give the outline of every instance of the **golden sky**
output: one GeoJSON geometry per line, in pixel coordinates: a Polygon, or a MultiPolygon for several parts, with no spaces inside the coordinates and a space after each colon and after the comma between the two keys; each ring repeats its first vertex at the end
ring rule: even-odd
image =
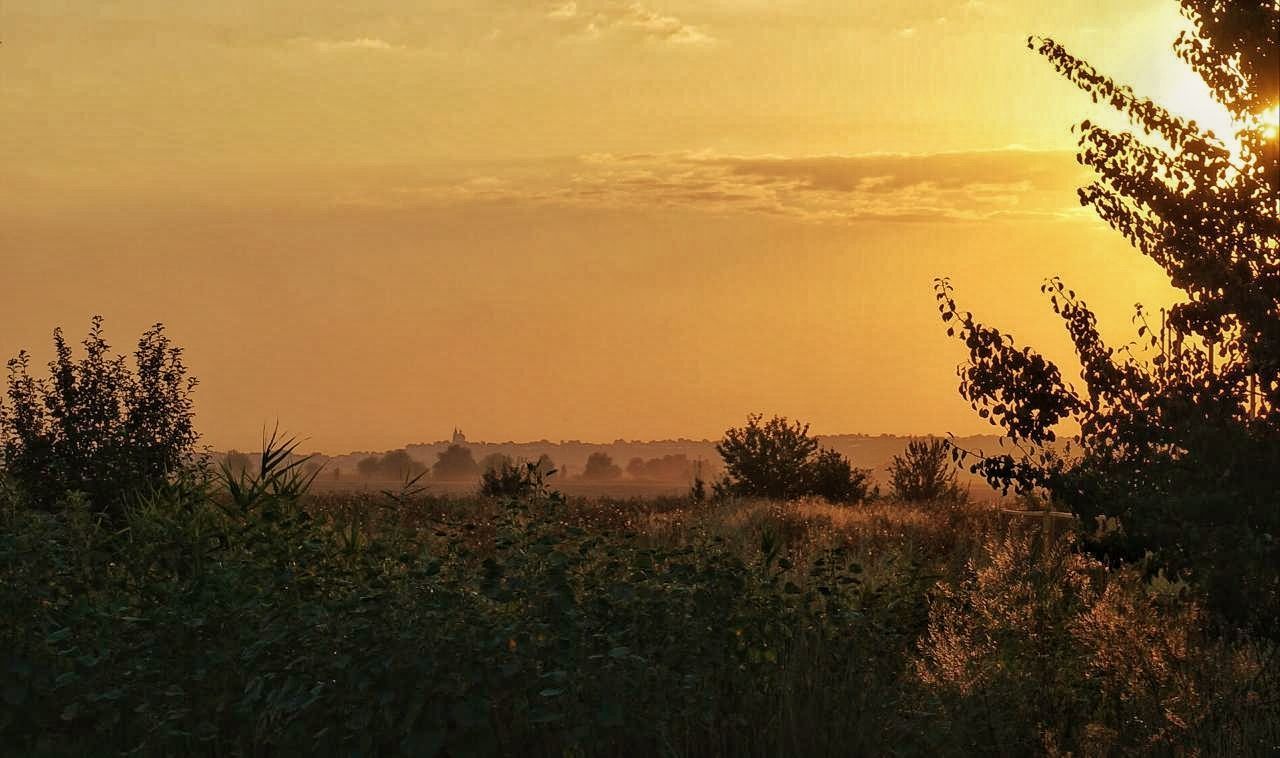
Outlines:
{"type": "Polygon", "coordinates": [[[197,377],[199,424],[212,446],[254,447],[263,425],[278,422],[322,450],[383,449],[446,436],[454,424],[485,440],[713,437],[754,410],[804,418],[819,432],[969,432],[986,430],[956,394],[954,368],[964,349],[946,339],[934,308],[931,278],[950,274],[966,307],[1060,359],[1067,342],[1037,288],[1044,276],[1061,275],[1099,309],[1107,334],[1128,339],[1131,305],[1170,297],[1163,275],[1077,205],[1071,124],[1098,111],[1023,45],[1028,33],[1047,33],[1140,91],[1212,122],[1202,89],[1168,49],[1180,23],[1173,0],[579,0],[366,0],[362,3],[156,0],[6,0],[0,12],[0,348],[7,357],[25,346],[44,359],[55,324],[77,337],[98,312],[121,350],[151,321],[165,321],[197,377]]]}

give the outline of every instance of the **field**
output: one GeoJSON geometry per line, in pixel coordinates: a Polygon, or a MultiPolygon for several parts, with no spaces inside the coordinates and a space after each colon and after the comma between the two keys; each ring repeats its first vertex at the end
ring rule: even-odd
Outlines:
{"type": "Polygon", "coordinates": [[[983,505],[876,502],[842,508],[814,501],[565,498],[542,495],[523,500],[368,492],[301,492],[270,486],[245,494],[190,482],[158,493],[130,512],[127,530],[107,527],[80,507],[46,515],[5,502],[0,540],[0,649],[5,650],[0,736],[6,754],[441,755],[1268,755],[1280,748],[1275,644],[1211,628],[1192,589],[1135,565],[1111,568],[1075,550],[1070,533],[1045,546],[1029,523],[983,505]]]}
{"type": "MultiPolygon", "coordinates": [[[[556,483],[556,488],[568,497],[629,499],[678,496],[688,493],[690,485],[686,482],[621,480],[599,482],[571,480],[556,483]]],[[[318,493],[351,493],[355,496],[377,494],[387,490],[398,490],[403,484],[403,480],[347,480],[335,481],[318,477],[312,485],[312,491],[318,493]]],[[[443,497],[457,497],[464,498],[476,492],[479,483],[475,481],[430,481],[426,486],[431,494],[443,497]]]]}

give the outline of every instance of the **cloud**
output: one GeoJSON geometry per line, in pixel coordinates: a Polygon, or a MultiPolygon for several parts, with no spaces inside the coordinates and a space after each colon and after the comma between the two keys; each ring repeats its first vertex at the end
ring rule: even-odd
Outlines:
{"type": "Polygon", "coordinates": [[[555,4],[547,14],[548,18],[557,19],[568,19],[575,18],[578,14],[577,2],[569,2],[563,2],[555,4]]]}
{"type": "Polygon", "coordinates": [[[572,1],[554,3],[546,13],[547,18],[559,24],[566,37],[581,41],[596,41],[607,37],[677,45],[705,45],[715,42],[714,38],[702,28],[685,22],[678,17],[654,11],[638,1],[620,2],[615,0],[590,8],[585,8],[572,1]]]}
{"type": "Polygon", "coordinates": [[[723,155],[711,153],[642,154],[632,155],[592,154],[567,162],[554,162],[506,176],[494,171],[448,183],[400,188],[369,201],[374,203],[447,205],[476,203],[541,204],[588,208],[670,209],[728,214],[760,214],[816,223],[1065,220],[1088,217],[1075,203],[1073,190],[1085,177],[1070,153],[1007,148],[999,150],[922,154],[868,154],[800,157],[723,155]]]}
{"type": "Polygon", "coordinates": [[[289,44],[323,53],[349,51],[401,52],[410,50],[407,46],[390,43],[380,38],[363,37],[345,40],[318,39],[307,37],[298,37],[289,40],[289,44]]]}

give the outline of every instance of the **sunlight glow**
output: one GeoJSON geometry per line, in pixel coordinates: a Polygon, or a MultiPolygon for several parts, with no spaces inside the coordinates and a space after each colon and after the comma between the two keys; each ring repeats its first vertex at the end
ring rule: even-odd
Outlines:
{"type": "Polygon", "coordinates": [[[1264,111],[1260,114],[1259,119],[1261,123],[1261,132],[1264,138],[1269,141],[1276,140],[1280,133],[1280,104],[1264,111]]]}

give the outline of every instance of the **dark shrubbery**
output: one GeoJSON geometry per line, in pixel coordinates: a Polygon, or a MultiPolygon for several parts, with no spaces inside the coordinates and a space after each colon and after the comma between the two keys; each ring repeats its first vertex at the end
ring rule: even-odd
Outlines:
{"type": "Polygon", "coordinates": [[[488,464],[482,472],[480,494],[489,497],[524,499],[538,498],[547,495],[547,479],[556,473],[555,469],[546,467],[541,462],[513,461],[505,456],[500,456],[488,464]]]}
{"type": "Polygon", "coordinates": [[[1195,595],[1183,585],[1112,570],[1064,551],[1040,558],[1018,534],[1002,535],[988,514],[959,510],[929,515],[892,503],[843,510],[816,503],[739,503],[694,509],[676,502],[381,498],[365,493],[307,496],[305,467],[286,444],[268,444],[259,473],[217,481],[184,477],[128,509],[128,532],[109,527],[76,504],[54,514],[0,506],[0,752],[17,755],[582,755],[1086,754],[1090,752],[1267,755],[1280,738],[1272,707],[1280,691],[1273,646],[1250,639],[1217,642],[1203,633],[1195,595]]]}
{"type": "Polygon", "coordinates": [[[834,450],[820,449],[809,464],[809,494],[823,498],[829,502],[845,504],[859,502],[867,497],[870,478],[869,471],[855,468],[847,458],[834,450]]]}
{"type": "Polygon", "coordinates": [[[894,456],[890,463],[890,481],[892,494],[897,498],[906,502],[931,502],[954,501],[960,498],[960,491],[956,481],[957,473],[949,447],[945,441],[940,439],[910,441],[902,456],[894,456]]]}
{"type": "Polygon", "coordinates": [[[188,377],[180,349],[171,344],[160,323],[147,330],[138,341],[131,367],[124,356],[113,356],[103,334],[101,317],[94,317],[88,337],[82,342],[84,357],[77,361],[59,329],[54,332],[55,359],[49,364],[49,378],[32,377],[29,354],[22,352],[8,363],[7,403],[0,403],[0,440],[5,470],[35,507],[54,509],[73,492],[83,493],[93,510],[120,517],[126,496],[161,486],[194,459],[197,436],[193,425],[192,392],[197,380],[188,377]]]}
{"type": "Polygon", "coordinates": [[[463,445],[453,444],[437,455],[437,460],[431,470],[433,479],[440,481],[466,481],[476,479],[481,473],[480,468],[473,456],[471,449],[463,445]]]}
{"type": "Polygon", "coordinates": [[[425,475],[428,469],[425,464],[411,457],[406,450],[401,449],[389,452],[381,456],[371,456],[360,460],[357,464],[357,472],[360,476],[368,479],[399,480],[410,479],[425,475]]]}
{"type": "Polygon", "coordinates": [[[820,450],[818,441],[808,435],[808,425],[776,416],[762,424],[762,414],[748,415],[746,427],[728,429],[724,437],[715,447],[725,461],[726,475],[716,486],[720,494],[781,500],[810,495],[823,497],[832,502],[855,502],[866,497],[869,478],[869,471],[854,468],[845,457],[832,450],[820,450]]]}
{"type": "Polygon", "coordinates": [[[622,475],[622,469],[615,464],[611,456],[603,452],[595,452],[590,454],[586,462],[581,478],[590,481],[609,481],[619,479],[622,475]]]}

